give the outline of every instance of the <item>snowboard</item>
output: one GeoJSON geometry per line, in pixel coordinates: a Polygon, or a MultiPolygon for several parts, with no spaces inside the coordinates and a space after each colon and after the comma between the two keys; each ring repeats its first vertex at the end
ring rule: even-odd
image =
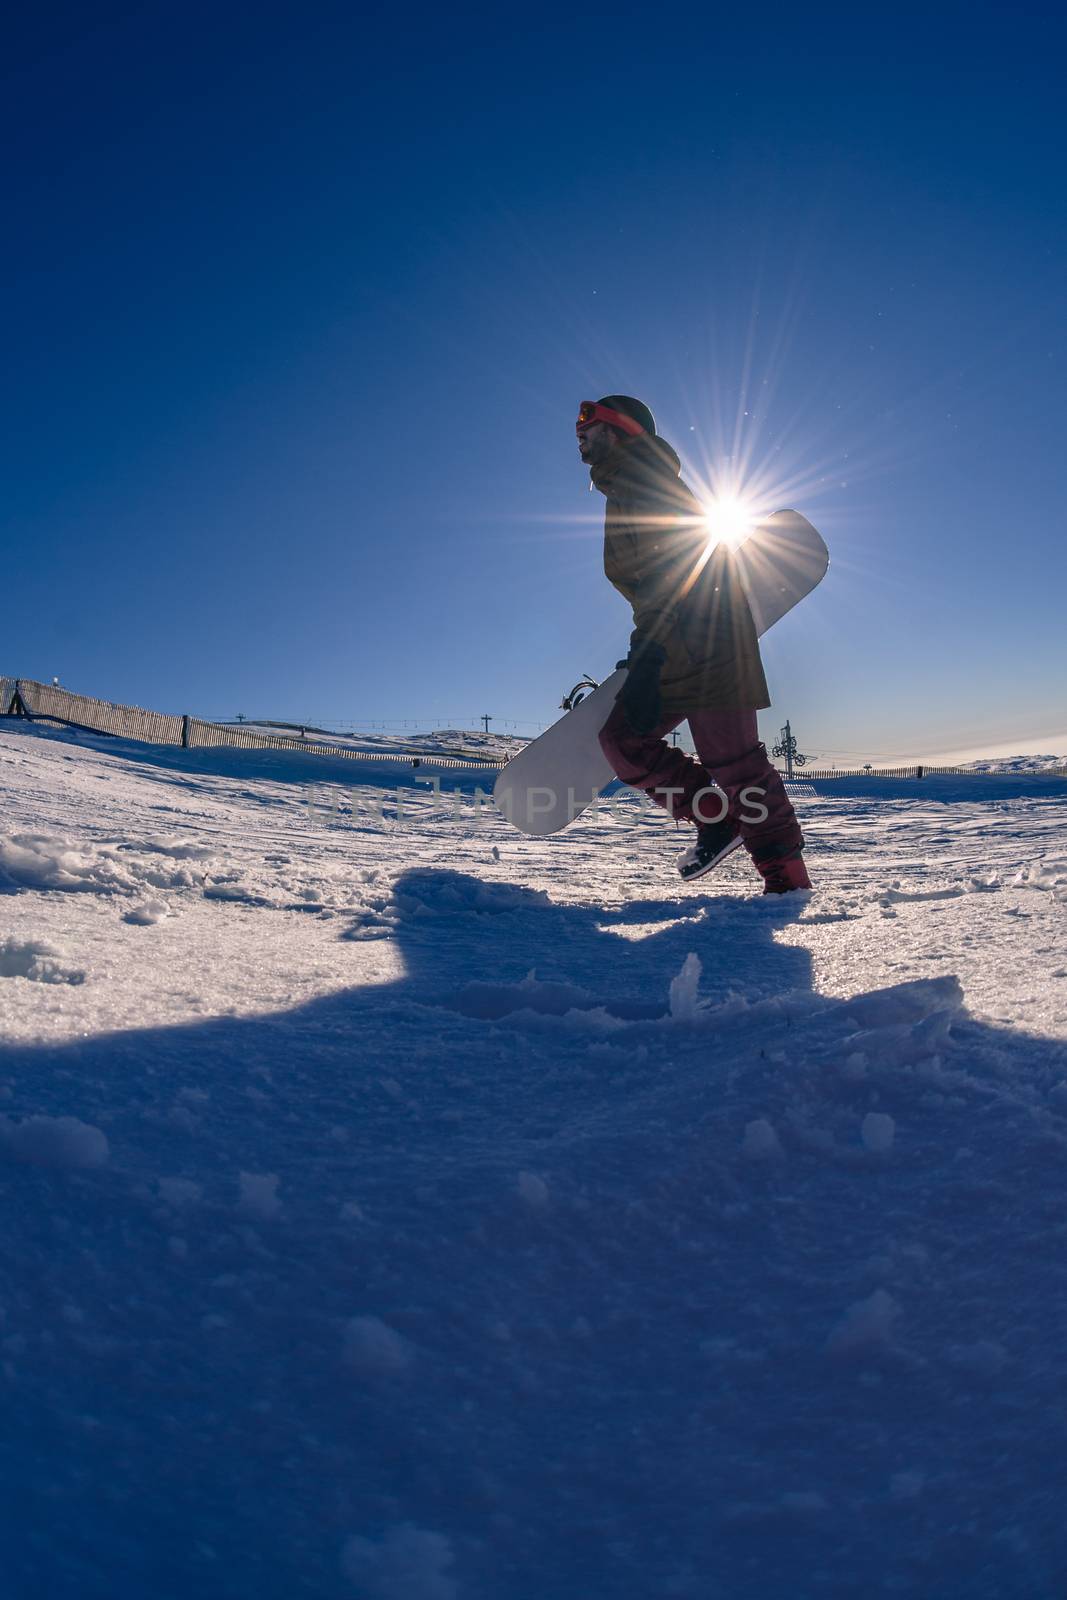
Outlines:
{"type": "MultiPolygon", "coordinates": [[[[546,837],[574,821],[616,778],[597,741],[626,677],[626,669],[619,669],[508,762],[494,784],[494,802],[509,822],[527,834],[546,837]]],[[[828,550],[818,531],[799,513],[785,509],[765,518],[737,548],[733,557],[760,636],[817,586],[828,569],[828,550]]]]}

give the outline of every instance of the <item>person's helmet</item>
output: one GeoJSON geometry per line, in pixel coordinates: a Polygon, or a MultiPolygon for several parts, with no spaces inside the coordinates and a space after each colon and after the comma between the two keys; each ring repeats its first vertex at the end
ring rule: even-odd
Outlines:
{"type": "Polygon", "coordinates": [[[638,400],[630,396],[616,394],[604,397],[596,403],[601,406],[619,412],[635,421],[650,435],[655,436],[657,431],[654,416],[648,407],[638,400]]]}

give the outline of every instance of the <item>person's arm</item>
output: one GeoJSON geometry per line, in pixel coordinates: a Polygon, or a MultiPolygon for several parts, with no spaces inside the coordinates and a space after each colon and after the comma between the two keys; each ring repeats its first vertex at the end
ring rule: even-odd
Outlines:
{"type": "Polygon", "coordinates": [[[677,630],[679,615],[704,564],[705,548],[703,530],[694,526],[694,512],[679,493],[665,493],[645,498],[639,512],[642,548],[639,574],[633,597],[634,638],[666,647],[671,636],[677,630]]]}
{"type": "Polygon", "coordinates": [[[626,661],[628,676],[620,696],[632,727],[639,733],[651,732],[662,719],[660,678],[669,640],[677,625],[678,608],[684,599],[676,584],[681,529],[677,506],[662,496],[645,496],[632,512],[639,531],[640,561],[632,598],[635,624],[626,661]]]}
{"type": "Polygon", "coordinates": [[[635,732],[643,734],[652,732],[662,719],[662,700],[660,686],[661,669],[666,656],[665,647],[635,631],[631,638],[629,655],[617,666],[628,668],[627,677],[618,696],[624,707],[629,723],[635,732]]]}

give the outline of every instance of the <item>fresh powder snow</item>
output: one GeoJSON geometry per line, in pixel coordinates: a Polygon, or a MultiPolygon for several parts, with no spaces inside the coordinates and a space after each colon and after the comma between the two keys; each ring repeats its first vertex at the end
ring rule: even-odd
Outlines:
{"type": "Polygon", "coordinates": [[[0,1370],[5,1388],[3,1595],[64,1600],[315,1596],[317,1600],[856,1600],[857,1596],[1059,1600],[1067,1590],[1067,1534],[1061,1509],[1067,1309],[1067,782],[1022,757],[998,775],[820,782],[798,803],[815,893],[765,899],[743,853],[689,889],[676,879],[674,825],[630,793],[547,841],[516,834],[478,794],[493,773],[410,765],[278,751],[168,750],[10,723],[0,724],[0,1177],[6,1202],[0,1274],[0,1370]]]}

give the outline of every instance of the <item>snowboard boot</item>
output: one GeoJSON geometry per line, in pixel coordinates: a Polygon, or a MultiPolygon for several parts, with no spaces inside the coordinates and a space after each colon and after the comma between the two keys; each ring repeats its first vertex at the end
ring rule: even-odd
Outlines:
{"type": "Polygon", "coordinates": [[[677,857],[676,865],[680,875],[686,881],[691,881],[704,875],[715,867],[742,842],[737,824],[724,817],[721,821],[697,825],[697,836],[695,842],[677,857]]]}
{"type": "Polygon", "coordinates": [[[812,888],[802,854],[802,845],[787,847],[770,848],[753,857],[754,864],[764,880],[764,894],[785,894],[795,890],[812,888]]]}

